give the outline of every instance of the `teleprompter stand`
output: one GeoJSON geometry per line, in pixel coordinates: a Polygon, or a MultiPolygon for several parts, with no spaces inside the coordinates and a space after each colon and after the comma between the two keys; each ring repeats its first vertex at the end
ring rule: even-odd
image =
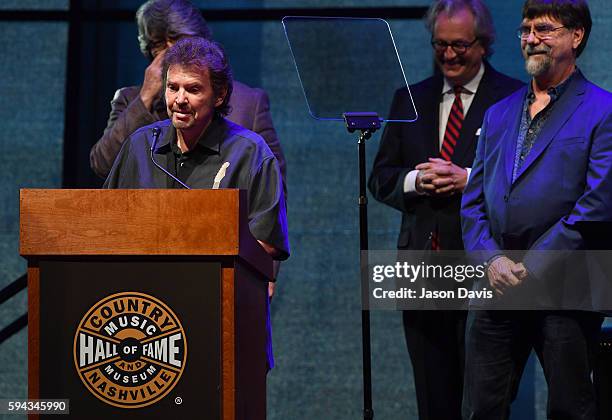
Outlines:
{"type": "MultiPolygon", "coordinates": [[[[368,262],[363,253],[368,250],[367,196],[366,189],[366,158],[365,141],[370,138],[375,131],[381,127],[381,121],[377,113],[373,112],[348,112],[343,114],[348,132],[353,133],[359,129],[360,133],[358,141],[359,171],[359,196],[358,200],[359,210],[359,224],[361,257],[360,270],[362,285],[367,285],[368,267],[368,262]]],[[[371,357],[370,320],[369,310],[362,309],[362,338],[364,399],[364,419],[373,419],[374,415],[372,403],[371,357]]]]}
{"type": "MultiPolygon", "coordinates": [[[[349,132],[361,131],[358,142],[359,158],[359,227],[361,256],[360,267],[362,294],[362,308],[367,308],[367,288],[368,265],[367,256],[368,244],[365,143],[380,126],[383,121],[412,122],[418,118],[414,104],[405,111],[404,119],[381,119],[379,115],[386,115],[397,89],[409,89],[388,23],[381,19],[359,18],[333,18],[299,17],[283,17],[283,24],[305,97],[310,115],[318,121],[344,121],[349,132]]],[[[363,389],[364,419],[369,420],[374,418],[372,399],[370,324],[369,310],[362,309],[363,389]]]]}

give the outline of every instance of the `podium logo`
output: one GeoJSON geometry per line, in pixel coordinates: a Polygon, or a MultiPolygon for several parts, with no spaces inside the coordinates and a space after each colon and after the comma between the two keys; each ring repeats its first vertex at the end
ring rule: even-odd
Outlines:
{"type": "Polygon", "coordinates": [[[94,305],[81,320],[76,332],[74,342],[74,361],[80,379],[95,396],[106,403],[121,408],[140,408],[156,403],[166,396],[177,384],[184,370],[187,353],[187,344],[185,334],[178,318],[166,304],[154,297],[140,292],[122,292],[106,297],[94,305]]]}

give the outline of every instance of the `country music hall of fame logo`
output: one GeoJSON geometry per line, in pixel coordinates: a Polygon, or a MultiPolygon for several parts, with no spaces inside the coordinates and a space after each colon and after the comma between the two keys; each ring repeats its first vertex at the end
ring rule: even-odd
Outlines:
{"type": "Polygon", "coordinates": [[[187,343],[184,331],[178,318],[170,308],[157,298],[140,292],[121,292],[104,298],[94,305],[82,319],[77,329],[74,340],[74,360],[79,377],[89,390],[99,399],[113,406],[124,408],[140,408],[156,403],[166,396],[178,382],[184,370],[187,356],[187,343]]]}

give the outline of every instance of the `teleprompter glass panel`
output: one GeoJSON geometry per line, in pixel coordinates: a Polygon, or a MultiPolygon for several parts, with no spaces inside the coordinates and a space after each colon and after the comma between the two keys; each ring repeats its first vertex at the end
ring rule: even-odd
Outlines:
{"type": "Polygon", "coordinates": [[[344,112],[375,112],[386,121],[409,122],[417,120],[417,112],[412,101],[412,107],[405,110],[405,114],[391,120],[385,118],[395,93],[399,89],[409,89],[388,22],[382,19],[356,18],[284,17],[283,24],[310,113],[315,119],[342,121],[344,112]]]}

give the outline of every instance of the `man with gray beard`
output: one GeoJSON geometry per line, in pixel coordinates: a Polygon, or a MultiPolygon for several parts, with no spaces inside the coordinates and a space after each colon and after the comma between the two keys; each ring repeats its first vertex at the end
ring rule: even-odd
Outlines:
{"type": "MultiPolygon", "coordinates": [[[[612,94],[590,83],[576,66],[576,60],[586,46],[592,23],[586,0],[527,0],[523,7],[522,22],[517,32],[528,73],[533,77],[529,85],[491,107],[486,113],[472,171],[462,199],[462,231],[466,250],[483,253],[488,260],[487,281],[498,295],[511,295],[525,289],[557,291],[568,285],[579,294],[590,297],[586,273],[567,279],[557,274],[565,267],[562,258],[569,251],[586,249],[587,244],[580,230],[581,223],[609,221],[612,208],[612,94]],[[519,250],[520,261],[511,259],[506,250],[519,250]],[[565,251],[547,254],[543,259],[541,251],[565,251]]],[[[548,386],[547,419],[597,419],[597,412],[592,378],[593,358],[603,317],[599,313],[563,309],[569,306],[542,305],[539,300],[527,311],[470,310],[466,330],[466,358],[463,409],[463,419],[507,419],[529,353],[533,348],[541,361],[548,386]]]]}

